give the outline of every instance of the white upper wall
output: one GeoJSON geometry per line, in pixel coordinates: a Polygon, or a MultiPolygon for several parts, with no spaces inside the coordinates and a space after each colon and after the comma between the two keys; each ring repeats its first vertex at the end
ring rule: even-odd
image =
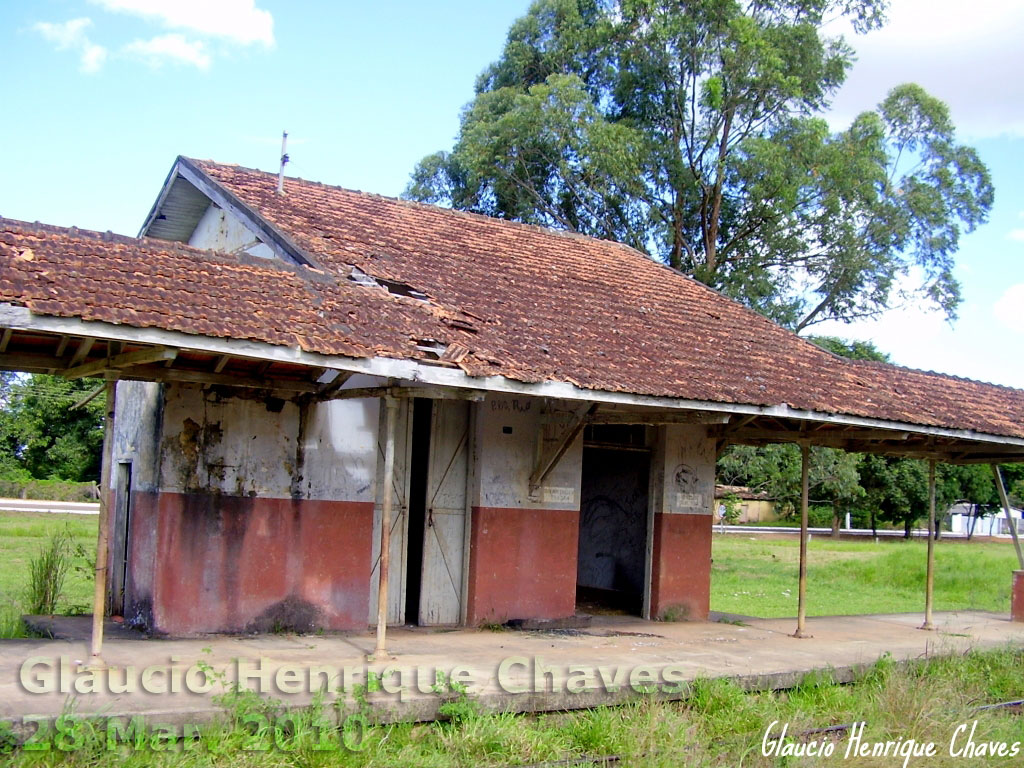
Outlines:
{"type": "Polygon", "coordinates": [[[520,396],[489,395],[486,400],[477,404],[477,454],[476,482],[471,497],[473,506],[498,508],[579,509],[582,466],[582,435],[577,438],[548,476],[537,495],[531,499],[529,492],[529,479],[537,459],[538,436],[543,422],[562,422],[572,409],[581,407],[579,403],[567,403],[520,396]]]}
{"type": "Polygon", "coordinates": [[[201,218],[187,244],[194,247],[231,253],[244,252],[263,258],[276,258],[271,248],[259,240],[257,236],[244,223],[215,204],[211,203],[201,218]]]}
{"type": "MultiPolygon", "coordinates": [[[[158,450],[162,420],[160,411],[162,398],[160,385],[152,382],[122,381],[117,383],[116,407],[112,451],[114,463],[132,461],[132,487],[138,491],[154,491],[157,487],[160,460],[158,450]]],[[[116,482],[116,471],[110,473],[112,488],[116,482]]]]}
{"type": "Polygon", "coordinates": [[[707,427],[700,425],[669,425],[658,431],[660,443],[655,450],[656,459],[652,467],[654,511],[667,514],[713,514],[715,478],[715,441],[707,436],[707,427]]]}

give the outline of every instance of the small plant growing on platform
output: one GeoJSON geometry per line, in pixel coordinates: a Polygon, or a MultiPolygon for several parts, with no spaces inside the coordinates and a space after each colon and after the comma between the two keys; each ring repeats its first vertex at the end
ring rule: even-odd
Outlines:
{"type": "Polygon", "coordinates": [[[27,606],[29,614],[48,615],[56,613],[57,604],[62,595],[66,578],[71,566],[72,556],[71,540],[65,529],[52,535],[37,557],[32,559],[29,566],[29,574],[30,578],[27,597],[27,606]]]}
{"type": "Polygon", "coordinates": [[[690,614],[689,606],[682,604],[675,604],[666,607],[658,616],[658,621],[669,622],[675,622],[688,621],[690,614]]]}

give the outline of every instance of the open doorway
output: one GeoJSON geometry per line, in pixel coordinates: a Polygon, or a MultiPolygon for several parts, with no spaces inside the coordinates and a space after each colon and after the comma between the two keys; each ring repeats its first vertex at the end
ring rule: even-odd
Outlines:
{"type": "Polygon", "coordinates": [[[430,458],[432,401],[418,397],[412,404],[412,441],[409,468],[409,512],[406,562],[407,568],[405,619],[407,624],[418,624],[422,577],[424,533],[426,520],[427,488],[430,458]]]}
{"type": "Polygon", "coordinates": [[[584,442],[577,569],[577,608],[584,613],[620,613],[642,615],[645,583],[650,471],[651,460],[645,427],[594,425],[584,432],[584,442]]]}

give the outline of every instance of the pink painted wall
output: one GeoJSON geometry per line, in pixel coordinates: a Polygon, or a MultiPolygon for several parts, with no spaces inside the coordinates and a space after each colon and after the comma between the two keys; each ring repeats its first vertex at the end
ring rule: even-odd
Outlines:
{"type": "Polygon", "coordinates": [[[651,601],[651,618],[663,618],[674,614],[676,618],[703,621],[707,619],[709,611],[710,592],[712,519],[710,515],[665,514],[655,514],[652,568],[651,601]]]}
{"type": "Polygon", "coordinates": [[[575,609],[576,569],[579,511],[573,510],[473,507],[467,622],[471,626],[484,622],[502,623],[510,619],[531,618],[561,618],[574,615],[575,609]]]}
{"type": "Polygon", "coordinates": [[[365,629],[369,603],[370,537],[372,528],[373,503],[279,499],[165,492],[157,494],[136,493],[131,602],[126,608],[127,619],[148,618],[153,630],[178,635],[211,632],[271,631],[278,628],[310,631],[319,628],[334,630],[365,629]]]}

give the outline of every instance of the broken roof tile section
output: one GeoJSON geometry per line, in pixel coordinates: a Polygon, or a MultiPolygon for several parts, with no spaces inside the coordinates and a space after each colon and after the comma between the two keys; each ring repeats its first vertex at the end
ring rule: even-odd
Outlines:
{"type": "Polygon", "coordinates": [[[244,255],[228,256],[162,240],[133,238],[0,219],[0,301],[22,305],[39,314],[162,329],[213,337],[252,340],[325,354],[359,357],[423,357],[416,347],[423,335],[449,333],[444,312],[420,300],[392,297],[385,288],[368,289],[310,269],[244,255]]]}

